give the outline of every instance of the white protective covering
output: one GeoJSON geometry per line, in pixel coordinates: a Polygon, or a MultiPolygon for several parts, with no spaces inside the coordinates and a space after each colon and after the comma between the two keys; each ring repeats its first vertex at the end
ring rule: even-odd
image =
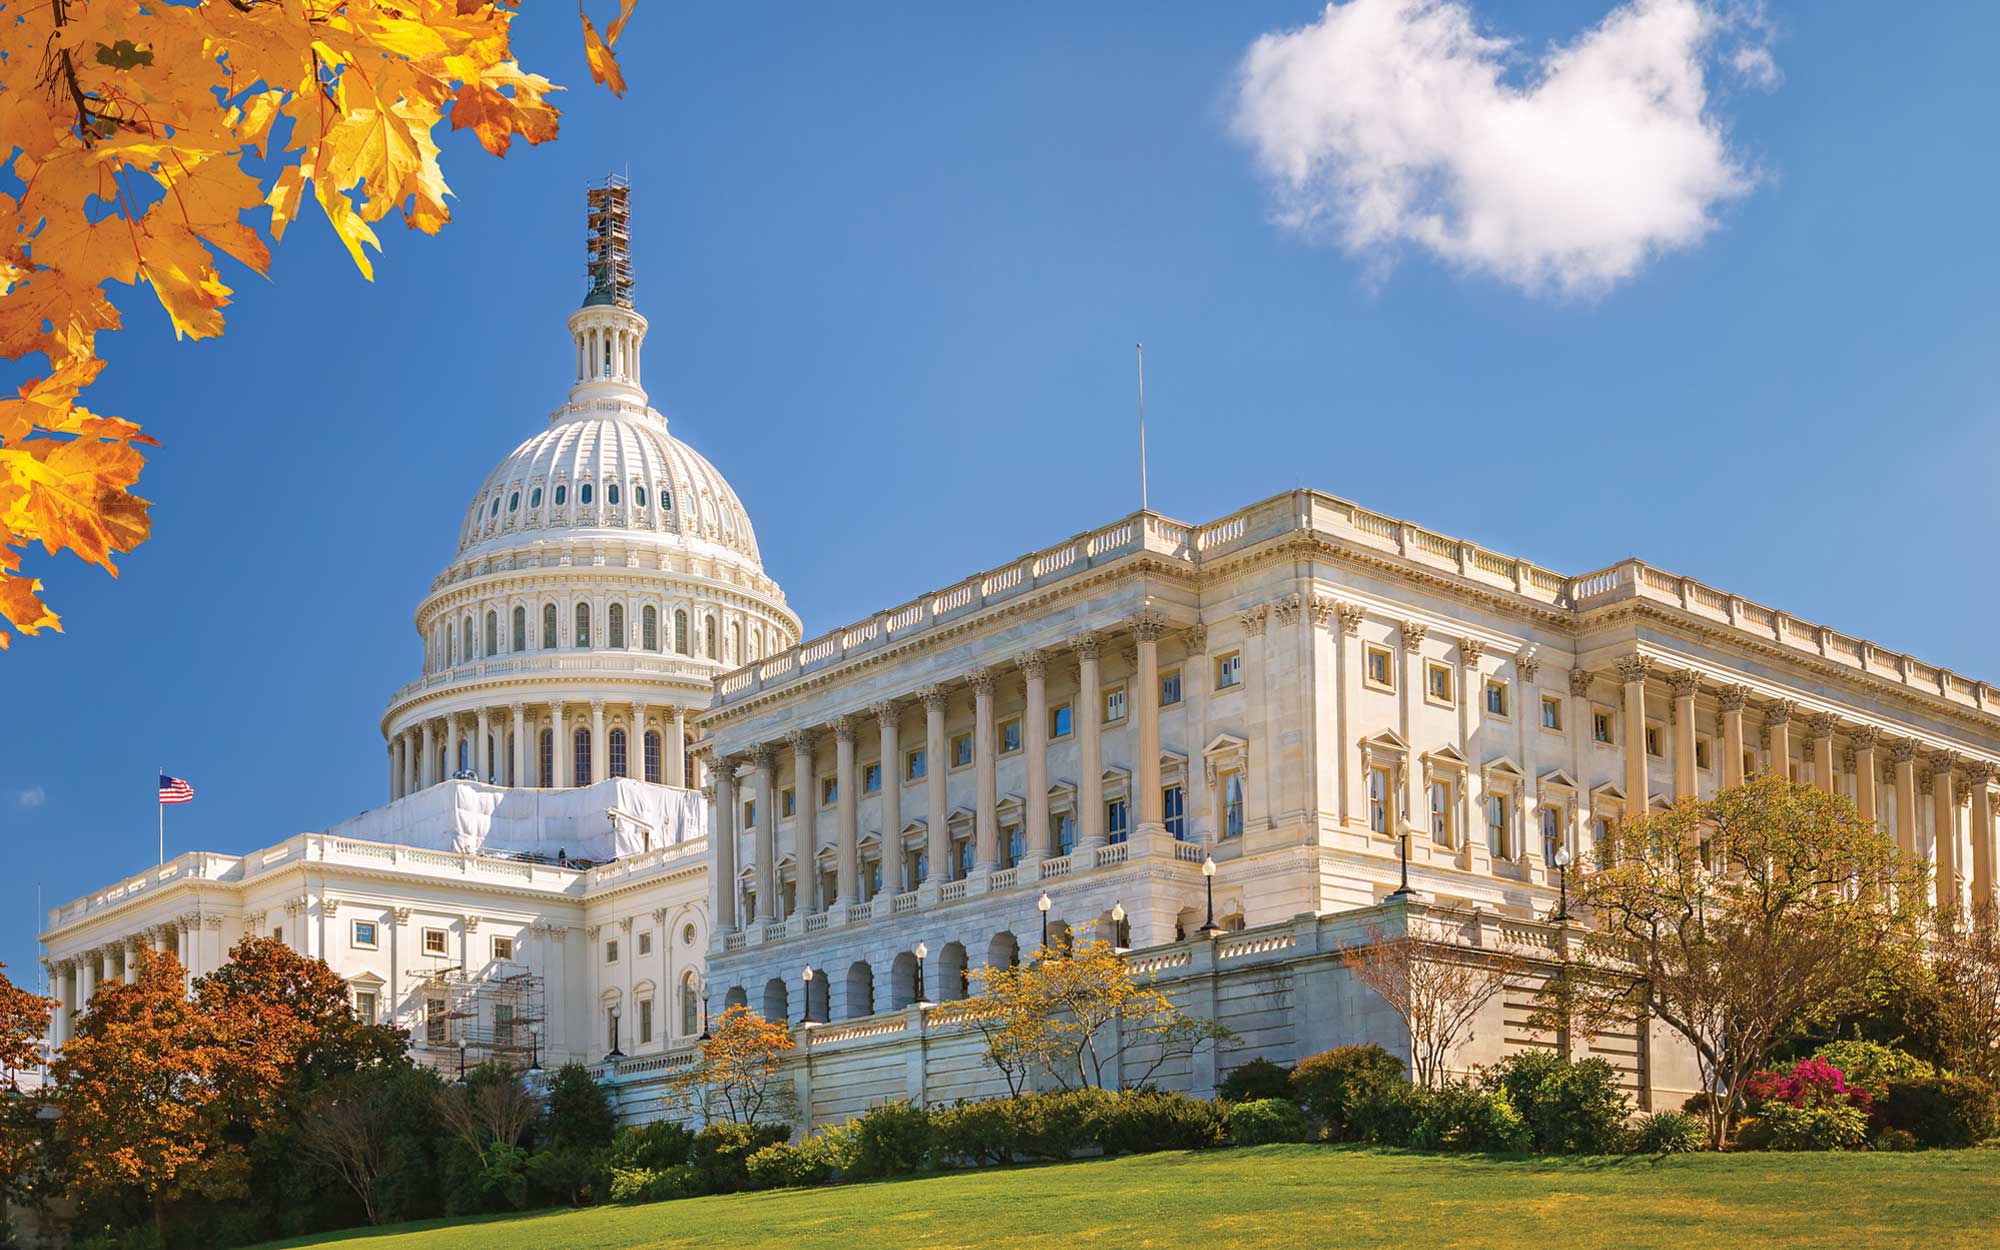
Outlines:
{"type": "Polygon", "coordinates": [[[524,853],[603,862],[706,837],[706,806],[701,792],[613,777],[586,787],[571,789],[506,788],[468,780],[448,780],[328,828],[324,833],[333,837],[462,853],[503,856],[524,853]]]}

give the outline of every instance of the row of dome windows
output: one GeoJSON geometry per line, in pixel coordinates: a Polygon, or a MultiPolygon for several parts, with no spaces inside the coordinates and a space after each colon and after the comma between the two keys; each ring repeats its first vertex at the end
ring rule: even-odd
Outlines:
{"type": "MultiPolygon", "coordinates": [[[[621,499],[620,486],[617,482],[607,483],[606,500],[609,506],[619,506],[621,499]]],[[[594,502],[592,484],[587,482],[579,486],[579,505],[588,506],[594,502]]],[[[647,507],[647,491],[643,485],[633,486],[634,506],[642,508],[647,507]]],[[[560,507],[566,504],[567,488],[566,484],[558,484],[554,489],[553,505],[560,507]]],[[[510,514],[518,510],[522,498],[518,489],[507,496],[507,510],[510,514]]],[[[533,509],[542,506],[543,490],[538,486],[530,490],[529,507],[533,509]]],[[[663,488],[659,494],[660,508],[671,511],[673,504],[671,492],[663,488]]],[[[491,502],[489,517],[496,517],[500,514],[502,497],[496,493],[491,502]]]]}
{"type": "MultiPolygon", "coordinates": [[[[478,657],[472,617],[467,616],[456,633],[447,625],[443,629],[444,666],[449,667],[478,657]]],[[[753,625],[746,640],[741,622],[731,622],[726,657],[731,662],[756,660],[766,648],[777,649],[776,639],[766,643],[753,625]]],[[[693,624],[707,659],[724,660],[723,632],[717,617],[712,612],[693,624]]],[[[631,646],[654,652],[661,651],[658,609],[646,604],[640,615],[639,628],[631,638],[631,646]]],[[[694,655],[690,616],[684,609],[675,609],[672,620],[672,650],[681,655],[694,655]]],[[[624,605],[613,603],[607,609],[608,645],[611,649],[626,649],[628,634],[624,605]]],[[[550,602],[543,607],[540,637],[540,649],[551,650],[558,647],[558,609],[550,602]]],[[[529,651],[526,607],[516,605],[511,612],[511,652],[529,651]]],[[[578,648],[591,647],[591,615],[587,603],[575,604],[573,645],[578,648]]],[[[497,612],[489,609],[485,615],[484,656],[499,656],[502,640],[497,612]]]]}

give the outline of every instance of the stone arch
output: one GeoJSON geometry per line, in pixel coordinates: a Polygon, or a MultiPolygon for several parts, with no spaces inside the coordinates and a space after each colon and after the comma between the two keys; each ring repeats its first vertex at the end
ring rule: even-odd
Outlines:
{"type": "Polygon", "coordinates": [[[723,1003],[725,1011],[730,1007],[739,1006],[748,1007],[747,991],[739,985],[730,988],[725,994],[723,1003]]]}
{"type": "Polygon", "coordinates": [[[761,1013],[768,1020],[781,1023],[789,1023],[790,1010],[788,985],[783,977],[773,977],[764,985],[761,1001],[761,1013]]]}
{"type": "Polygon", "coordinates": [[[917,981],[919,960],[912,951],[904,951],[897,954],[892,962],[887,1008],[894,1010],[910,1007],[922,997],[917,981]]]}
{"type": "Polygon", "coordinates": [[[861,1018],[873,1014],[875,989],[872,966],[865,960],[856,960],[846,972],[844,1014],[847,1019],[861,1018]]]}
{"type": "Polygon", "coordinates": [[[1018,966],[1020,953],[1020,942],[1012,931],[1003,930],[994,935],[988,944],[986,964],[996,969],[1018,966]]]}
{"type": "Polygon", "coordinates": [[[815,968],[810,981],[805,984],[805,1001],[806,1019],[811,1022],[828,1022],[831,1018],[831,981],[825,969],[815,968]]]}
{"type": "Polygon", "coordinates": [[[945,944],[937,954],[937,997],[939,1001],[956,1001],[969,997],[970,985],[970,972],[966,948],[961,942],[953,941],[945,944]]]}

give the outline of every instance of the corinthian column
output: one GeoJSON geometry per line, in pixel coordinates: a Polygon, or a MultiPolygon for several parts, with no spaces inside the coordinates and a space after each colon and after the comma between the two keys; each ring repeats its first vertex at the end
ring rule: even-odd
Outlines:
{"type": "Polygon", "coordinates": [[[837,906],[844,906],[859,901],[858,868],[858,814],[855,771],[855,725],[852,716],[841,716],[834,723],[836,744],[837,832],[837,906]]]}
{"type": "Polygon", "coordinates": [[[819,898],[820,884],[818,869],[815,818],[817,799],[814,789],[814,767],[815,737],[810,731],[801,730],[793,732],[788,739],[793,755],[793,786],[795,797],[794,829],[793,836],[795,861],[797,865],[797,888],[795,892],[795,914],[801,915],[824,910],[827,901],[819,898]]]}
{"type": "Polygon", "coordinates": [[[1148,613],[1134,623],[1137,656],[1133,712],[1137,718],[1135,784],[1138,790],[1136,806],[1136,832],[1158,833],[1163,831],[1159,697],[1158,640],[1164,628],[1164,620],[1148,613]]]}
{"type": "Polygon", "coordinates": [[[755,773],[755,842],[757,861],[755,868],[757,920],[762,923],[779,919],[777,877],[776,872],[774,754],[770,746],[761,744],[752,749],[751,757],[755,773]]]}
{"type": "Polygon", "coordinates": [[[902,826],[901,801],[904,778],[899,735],[899,709],[893,701],[883,701],[874,706],[879,728],[882,785],[879,798],[880,836],[884,889],[892,894],[902,892],[902,826]]]}
{"type": "Polygon", "coordinates": [[[1959,758],[1953,751],[1941,750],[1930,756],[1933,773],[1933,791],[1934,861],[1937,905],[1951,908],[1955,915],[1963,912],[1963,885],[1958,848],[1954,770],[1959,758]]]}
{"type": "Polygon", "coordinates": [[[492,748],[490,714],[488,708],[482,707],[477,710],[475,751],[476,761],[475,768],[481,781],[491,781],[494,777],[494,754],[492,748]]]}
{"type": "Polygon", "coordinates": [[[1696,763],[1695,700],[1699,682],[1699,675],[1690,669],[1669,674],[1669,682],[1672,692],[1674,721],[1673,728],[1673,773],[1676,800],[1698,798],[1696,763]]]}
{"type": "Polygon", "coordinates": [[[686,787],[686,709],[679,705],[674,705],[672,715],[672,728],[666,739],[665,780],[668,785],[682,788],[686,787]]]}
{"type": "Polygon", "coordinates": [[[952,876],[947,782],[949,770],[947,724],[948,696],[943,686],[929,685],[919,692],[926,712],[926,754],[927,842],[928,876],[925,885],[933,891],[952,876]]]}
{"type": "Polygon", "coordinates": [[[1828,795],[1836,792],[1834,761],[1834,736],[1837,720],[1832,714],[1817,713],[1807,716],[1808,736],[1813,755],[1814,784],[1828,795]]]}
{"type": "Polygon", "coordinates": [[[1743,784],[1745,743],[1743,713],[1749,692],[1746,686],[1734,684],[1723,687],[1718,696],[1723,740],[1723,781],[1725,788],[1732,788],[1743,784]]]}
{"type": "Polygon", "coordinates": [[[713,772],[713,807],[712,860],[714,867],[713,895],[718,927],[725,931],[737,928],[737,884],[735,820],[735,759],[725,758],[716,760],[713,772]]]}
{"type": "Polygon", "coordinates": [[[443,775],[448,779],[459,770],[459,751],[460,727],[457,713],[451,713],[446,718],[446,755],[443,775]]]}
{"type": "Polygon", "coordinates": [[[1789,779],[1791,775],[1790,764],[1789,731],[1791,716],[1795,706],[1791,700],[1779,699],[1766,710],[1766,725],[1769,735],[1769,771],[1781,778],[1789,779]]]}
{"type": "Polygon", "coordinates": [[[1914,859],[1917,854],[1917,820],[1915,763],[1917,744],[1914,740],[1904,739],[1892,744],[1891,748],[1895,781],[1895,835],[1899,851],[1914,859]]]}
{"type": "Polygon", "coordinates": [[[551,756],[552,770],[551,784],[557,788],[568,788],[571,784],[571,772],[573,750],[569,742],[564,719],[564,704],[558,700],[549,703],[550,713],[551,756]]]}
{"type": "Polygon", "coordinates": [[[1079,752],[1078,800],[1078,831],[1080,848],[1091,851],[1107,843],[1102,782],[1102,725],[1103,705],[1099,664],[1102,642],[1097,634],[1087,633],[1077,639],[1075,646],[1079,669],[1079,689],[1074,713],[1079,752]]]}
{"type": "Polygon", "coordinates": [[[997,820],[997,749],[994,713],[994,678],[990,670],[981,668],[972,674],[971,680],[975,694],[975,744],[976,803],[975,810],[975,854],[977,870],[982,874],[994,871],[998,865],[997,820]]]}
{"type": "Polygon", "coordinates": [[[1995,907],[1995,832],[1989,785],[1994,775],[1993,766],[1980,760],[1968,765],[1968,782],[1970,789],[1970,826],[1973,892],[1970,912],[1975,920],[1986,920],[1989,909],[1995,907]]]}
{"type": "Polygon", "coordinates": [[[1651,665],[1651,659],[1641,654],[1619,658],[1617,666],[1623,689],[1624,739],[1623,747],[1627,818],[1644,817],[1648,806],[1649,786],[1645,748],[1645,680],[1651,665]]]}
{"type": "Polygon", "coordinates": [[[510,705],[512,732],[511,768],[508,779],[510,786],[519,787],[527,786],[527,735],[524,704],[516,702],[510,705]]]}
{"type": "Polygon", "coordinates": [[[1048,803],[1047,755],[1048,717],[1046,690],[1046,655],[1040,651],[1031,651],[1016,659],[1025,681],[1025,702],[1023,739],[1025,774],[1025,822],[1026,859],[1033,864],[1052,855],[1048,803]]]}
{"type": "Polygon", "coordinates": [[[592,714],[590,748],[591,782],[600,781],[609,776],[608,755],[606,748],[605,715],[605,703],[601,700],[592,700],[591,705],[592,714]]]}
{"type": "Polygon", "coordinates": [[[436,783],[435,732],[432,721],[427,718],[422,724],[421,735],[420,786],[428,787],[436,783]]]}

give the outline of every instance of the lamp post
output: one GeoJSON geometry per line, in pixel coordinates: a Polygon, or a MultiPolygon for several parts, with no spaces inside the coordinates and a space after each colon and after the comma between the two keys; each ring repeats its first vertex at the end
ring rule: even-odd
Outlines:
{"type": "Polygon", "coordinates": [[[531,1040],[531,1061],[529,1071],[540,1071],[539,1056],[539,1037],[542,1027],[539,1021],[531,1021],[527,1027],[531,1040]]]}
{"type": "Polygon", "coordinates": [[[809,963],[803,966],[802,977],[802,1009],[801,1026],[810,1025],[811,1021],[811,1002],[810,998],[814,977],[814,969],[809,963]]]}
{"type": "Polygon", "coordinates": [[[924,992],[924,965],[928,952],[926,943],[919,941],[913,950],[916,957],[915,1004],[922,1005],[927,1001],[924,992]]]}
{"type": "Polygon", "coordinates": [[[466,1072],[467,1043],[462,1036],[457,1043],[459,1062],[458,1078],[461,1083],[465,1080],[466,1072]]]}
{"type": "Polygon", "coordinates": [[[1553,859],[1559,875],[1559,907],[1553,918],[1556,923],[1567,923],[1570,919],[1567,907],[1566,873],[1573,860],[1573,856],[1567,847],[1561,847],[1553,859]]]}
{"type": "Polygon", "coordinates": [[[1125,922],[1127,913],[1122,905],[1122,901],[1115,901],[1111,913],[1113,924],[1112,942],[1114,949],[1121,951],[1128,948],[1125,939],[1125,922]]]}
{"type": "Polygon", "coordinates": [[[702,1016],[702,1029],[698,1040],[705,1042],[711,1039],[708,1002],[709,994],[709,985],[705,974],[697,974],[696,988],[701,1000],[702,1016]]]}
{"type": "Polygon", "coordinates": [[[1404,901],[1415,897],[1409,883],[1409,848],[1412,828],[1405,824],[1398,834],[1400,869],[1400,887],[1385,897],[1384,902],[1395,901],[1404,901]]]}
{"type": "Polygon", "coordinates": [[[1048,947],[1048,917],[1053,902],[1045,890],[1038,899],[1036,905],[1041,915],[1041,946],[1045,951],[1048,947]]]}
{"type": "Polygon", "coordinates": [[[1214,918],[1213,882],[1216,871],[1216,864],[1211,854],[1203,858],[1202,871],[1205,881],[1207,904],[1207,913],[1205,923],[1197,932],[1205,938],[1214,939],[1221,931],[1214,918]]]}
{"type": "Polygon", "coordinates": [[[619,1028],[621,1013],[617,1007],[612,1007],[609,1012],[610,1034],[610,1048],[605,1057],[607,1062],[623,1058],[623,1053],[619,1047],[619,1028]]]}

